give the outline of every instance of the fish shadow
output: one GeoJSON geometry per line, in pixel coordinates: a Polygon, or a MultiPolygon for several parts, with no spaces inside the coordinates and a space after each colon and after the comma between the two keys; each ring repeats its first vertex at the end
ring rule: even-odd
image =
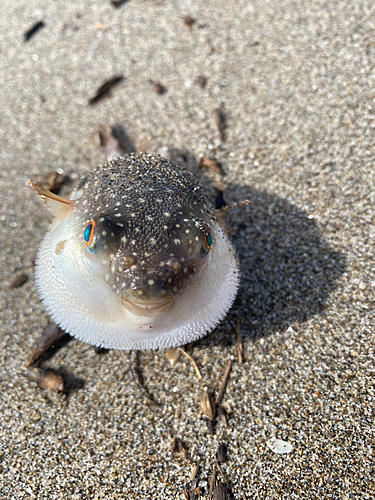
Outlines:
{"type": "MultiPolygon", "coordinates": [[[[231,185],[228,191],[235,193],[237,201],[248,199],[252,202],[248,207],[239,209],[237,213],[229,217],[229,222],[236,231],[232,236],[232,240],[237,249],[241,267],[241,286],[234,304],[227,317],[232,331],[238,317],[241,317],[241,330],[244,338],[255,338],[267,336],[277,331],[283,331],[293,324],[302,323],[312,317],[323,313],[332,292],[336,287],[339,279],[348,266],[344,255],[330,247],[313,216],[304,210],[284,199],[266,192],[241,186],[231,185]]],[[[224,322],[224,331],[228,326],[228,322],[224,322]]]]}

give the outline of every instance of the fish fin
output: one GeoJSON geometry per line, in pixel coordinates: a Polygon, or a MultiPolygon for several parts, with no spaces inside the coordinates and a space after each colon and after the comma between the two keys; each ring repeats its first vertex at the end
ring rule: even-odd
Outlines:
{"type": "Polygon", "coordinates": [[[234,205],[225,206],[219,209],[215,209],[214,212],[214,213],[216,217],[227,213],[228,212],[246,205],[249,205],[251,202],[248,200],[243,200],[243,201],[233,204],[234,205]]]}
{"type": "Polygon", "coordinates": [[[214,214],[218,222],[226,234],[229,236],[235,231],[226,223],[225,216],[228,212],[241,207],[241,206],[248,205],[251,203],[249,200],[243,200],[243,201],[233,204],[234,205],[225,206],[219,209],[214,209],[214,214]]]}
{"type": "Polygon", "coordinates": [[[26,182],[31,188],[39,194],[44,201],[51,212],[57,219],[62,220],[70,213],[74,206],[75,202],[74,200],[69,200],[59,196],[46,189],[41,186],[36,182],[30,180],[26,182]]]}

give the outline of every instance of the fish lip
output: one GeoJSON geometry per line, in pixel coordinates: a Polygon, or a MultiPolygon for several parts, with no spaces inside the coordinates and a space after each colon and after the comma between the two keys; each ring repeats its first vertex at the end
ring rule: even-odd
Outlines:
{"type": "Polygon", "coordinates": [[[125,298],[121,298],[120,301],[123,307],[130,312],[138,316],[151,317],[155,317],[160,315],[171,310],[176,302],[174,297],[166,300],[158,301],[153,303],[139,302],[135,302],[125,298]]]}

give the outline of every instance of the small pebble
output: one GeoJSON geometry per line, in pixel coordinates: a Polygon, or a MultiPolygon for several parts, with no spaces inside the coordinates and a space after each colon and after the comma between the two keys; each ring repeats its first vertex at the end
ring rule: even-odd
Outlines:
{"type": "Polygon", "coordinates": [[[154,90],[157,94],[162,95],[166,93],[166,87],[161,84],[157,82],[155,83],[153,83],[152,86],[154,90]]]}
{"type": "Polygon", "coordinates": [[[195,23],[196,22],[194,18],[191,17],[193,16],[188,15],[184,17],[184,25],[190,29],[192,28],[192,27],[195,23]]]}
{"type": "Polygon", "coordinates": [[[15,275],[12,279],[9,285],[9,288],[17,288],[23,285],[27,280],[28,279],[26,274],[22,272],[20,273],[15,275]]]}
{"type": "Polygon", "coordinates": [[[207,78],[202,75],[201,75],[197,77],[195,81],[197,85],[198,85],[202,88],[204,88],[206,86],[207,82],[207,78]]]}

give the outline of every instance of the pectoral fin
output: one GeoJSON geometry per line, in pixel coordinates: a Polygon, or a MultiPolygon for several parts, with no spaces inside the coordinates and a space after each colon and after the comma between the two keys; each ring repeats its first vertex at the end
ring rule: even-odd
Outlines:
{"type": "Polygon", "coordinates": [[[26,184],[39,194],[46,204],[51,212],[57,219],[62,220],[70,213],[74,206],[75,202],[74,200],[69,200],[59,196],[44,188],[37,183],[29,180],[26,184]]]}
{"type": "Polygon", "coordinates": [[[226,234],[229,236],[234,233],[233,232],[233,231],[227,223],[226,224],[225,216],[228,212],[241,207],[245,205],[249,205],[251,201],[247,200],[243,200],[243,201],[233,204],[234,205],[225,206],[219,209],[214,209],[214,214],[218,222],[226,234]]]}

